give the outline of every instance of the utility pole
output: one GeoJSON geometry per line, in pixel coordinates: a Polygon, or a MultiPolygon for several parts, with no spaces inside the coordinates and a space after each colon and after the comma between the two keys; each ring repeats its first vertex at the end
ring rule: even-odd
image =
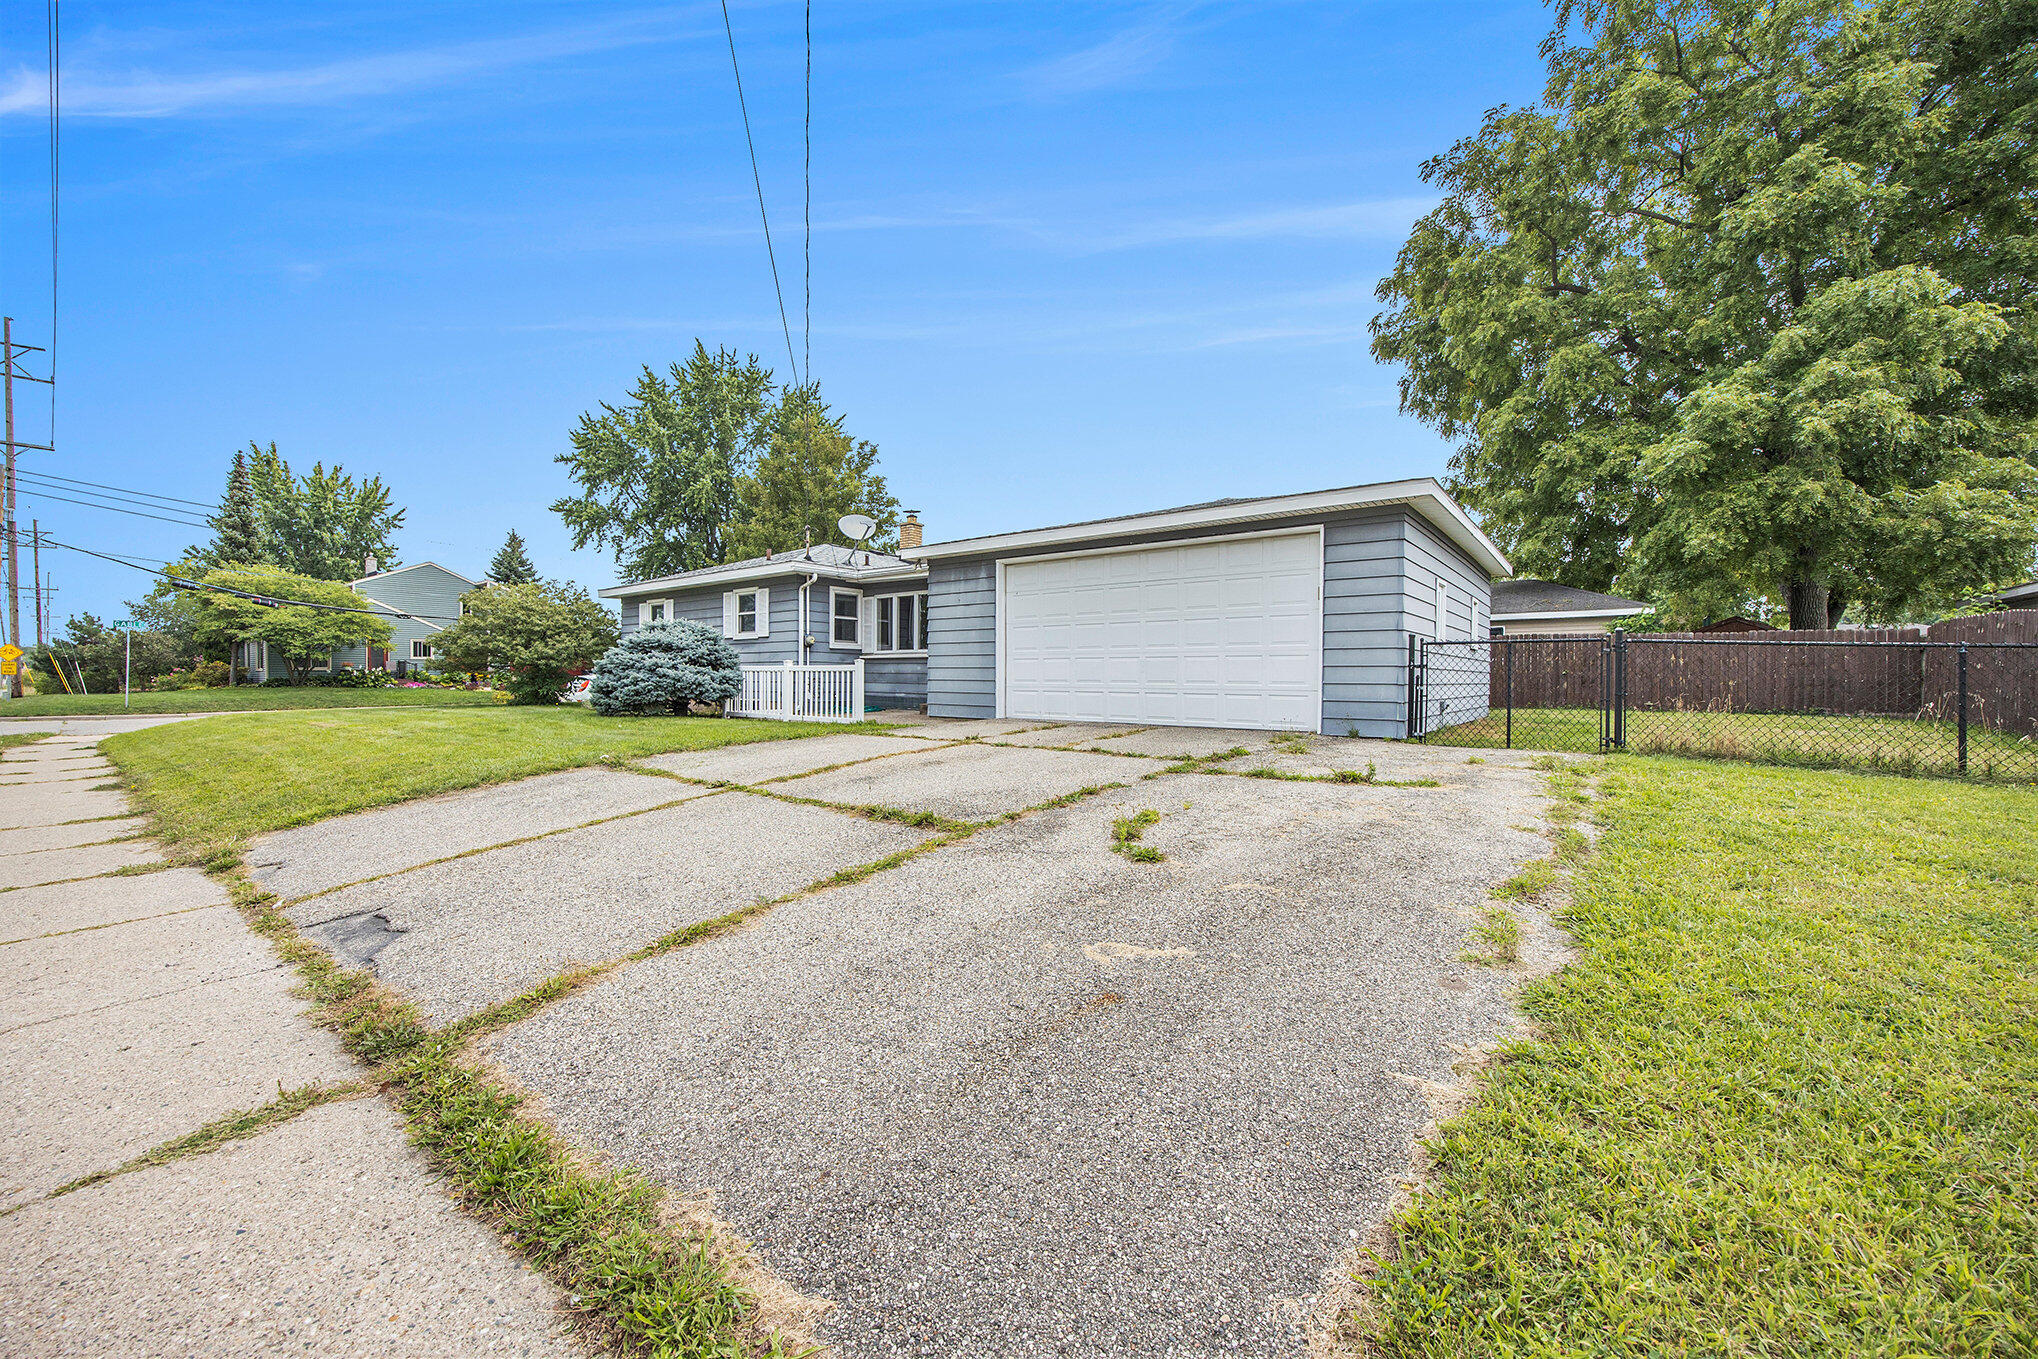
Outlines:
{"type": "Polygon", "coordinates": [[[6,540],[7,602],[7,643],[15,649],[16,672],[7,678],[8,697],[19,699],[24,694],[18,661],[20,656],[18,527],[16,521],[16,447],[47,447],[39,445],[18,445],[15,438],[13,386],[16,378],[53,384],[53,380],[16,372],[16,355],[29,352],[45,352],[40,347],[15,345],[11,337],[12,317],[0,319],[0,373],[4,373],[5,428],[5,483],[0,498],[4,498],[4,512],[0,512],[6,540]]]}

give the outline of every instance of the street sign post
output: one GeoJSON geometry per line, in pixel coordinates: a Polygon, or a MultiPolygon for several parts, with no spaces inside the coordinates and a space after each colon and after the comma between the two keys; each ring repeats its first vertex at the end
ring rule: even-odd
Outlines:
{"type": "Polygon", "coordinates": [[[113,629],[123,631],[124,639],[123,684],[123,709],[127,710],[131,707],[130,691],[132,632],[143,627],[140,622],[130,619],[112,620],[108,626],[113,629]]]}

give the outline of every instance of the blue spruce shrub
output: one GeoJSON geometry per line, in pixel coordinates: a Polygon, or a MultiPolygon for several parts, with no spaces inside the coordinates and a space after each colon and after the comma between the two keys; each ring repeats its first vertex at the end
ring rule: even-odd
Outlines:
{"type": "Polygon", "coordinates": [[[667,711],[684,714],[693,703],[718,705],[740,691],[741,664],[734,646],[714,629],[684,620],[638,628],[601,656],[593,673],[590,700],[596,712],[606,715],[667,711]]]}

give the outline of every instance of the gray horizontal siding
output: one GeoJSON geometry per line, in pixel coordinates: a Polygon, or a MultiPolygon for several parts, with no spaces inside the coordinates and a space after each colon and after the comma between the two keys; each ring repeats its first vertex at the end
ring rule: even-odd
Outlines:
{"type": "Polygon", "coordinates": [[[926,668],[926,703],[929,714],[959,717],[994,717],[996,704],[995,685],[995,564],[989,559],[968,559],[960,562],[931,562],[928,584],[928,656],[926,668]]]}
{"type": "Polygon", "coordinates": [[[1395,508],[1326,519],[1323,615],[1323,711],[1319,729],[1327,734],[1390,737],[1405,734],[1405,524],[1409,512],[1395,508]]]}

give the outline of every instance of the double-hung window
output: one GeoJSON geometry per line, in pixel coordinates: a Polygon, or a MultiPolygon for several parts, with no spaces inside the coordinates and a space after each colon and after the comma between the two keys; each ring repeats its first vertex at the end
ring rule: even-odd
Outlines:
{"type": "Polygon", "coordinates": [[[860,616],[862,597],[860,592],[836,589],[831,592],[831,642],[838,648],[857,648],[861,642],[860,616]]]}
{"type": "Polygon", "coordinates": [[[874,612],[875,650],[879,652],[919,652],[925,650],[925,594],[903,594],[876,598],[874,612]]]}
{"type": "Polygon", "coordinates": [[[431,642],[426,639],[412,639],[411,644],[411,660],[416,661],[426,661],[433,658],[433,648],[431,642]]]}
{"type": "Polygon", "coordinates": [[[737,639],[753,639],[767,636],[769,632],[769,589],[764,586],[726,591],[723,596],[723,631],[726,636],[737,639]]]}
{"type": "Polygon", "coordinates": [[[739,591],[736,595],[736,633],[744,637],[758,633],[758,591],[739,591]]]}
{"type": "Polygon", "coordinates": [[[672,620],[672,605],[670,600],[646,600],[640,606],[640,625],[645,626],[664,624],[672,620]]]}

